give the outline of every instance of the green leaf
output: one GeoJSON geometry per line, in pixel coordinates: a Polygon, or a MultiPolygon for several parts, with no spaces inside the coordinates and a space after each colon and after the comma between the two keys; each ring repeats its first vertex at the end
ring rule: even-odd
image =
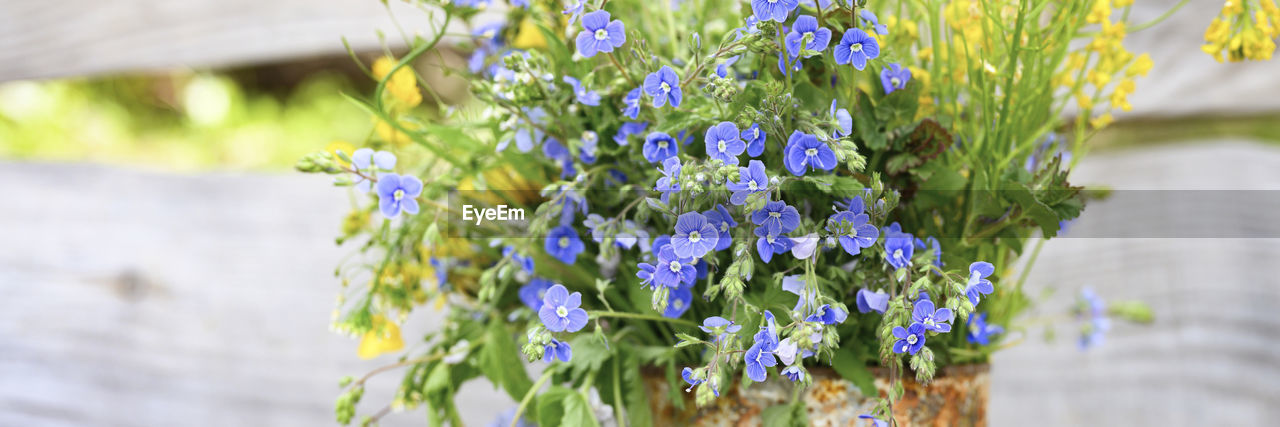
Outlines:
{"type": "Polygon", "coordinates": [[[833,354],[832,366],[840,376],[857,386],[864,396],[878,396],[874,383],[874,377],[866,365],[866,358],[860,355],[850,346],[842,346],[833,354]]]}
{"type": "Polygon", "coordinates": [[[512,398],[518,401],[527,393],[532,383],[524,369],[524,364],[521,360],[519,351],[515,345],[503,322],[491,321],[486,334],[486,338],[479,357],[482,370],[496,386],[502,386],[512,398]]]}
{"type": "Polygon", "coordinates": [[[450,385],[449,365],[437,362],[431,369],[425,382],[423,389],[424,393],[429,394],[443,390],[447,390],[450,385]]]}
{"type": "Polygon", "coordinates": [[[1059,229],[1059,218],[1057,214],[1047,206],[1036,199],[1035,195],[1024,185],[1017,184],[1011,185],[1002,192],[1020,206],[1023,211],[1032,218],[1041,229],[1045,237],[1055,237],[1059,229]]]}
{"type": "Polygon", "coordinates": [[[762,425],[769,426],[787,426],[793,424],[792,416],[793,412],[789,403],[785,403],[768,407],[762,412],[761,417],[762,425]]]}
{"type": "Polygon", "coordinates": [[[591,409],[590,405],[583,394],[574,392],[568,395],[563,399],[563,416],[558,424],[543,424],[546,425],[577,426],[597,426],[599,425],[591,409]]]}
{"type": "Polygon", "coordinates": [[[548,426],[552,426],[561,425],[566,413],[564,402],[568,396],[578,394],[572,390],[561,386],[552,386],[544,393],[537,395],[536,400],[537,416],[539,425],[548,426]]]}
{"type": "Polygon", "coordinates": [[[629,427],[645,427],[653,425],[652,416],[649,404],[650,397],[644,385],[641,369],[638,359],[633,352],[628,351],[621,354],[621,371],[622,389],[629,427]]]}

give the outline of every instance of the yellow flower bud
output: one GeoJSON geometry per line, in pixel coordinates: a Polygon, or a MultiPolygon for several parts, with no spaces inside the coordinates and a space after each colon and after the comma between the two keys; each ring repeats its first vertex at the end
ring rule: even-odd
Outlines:
{"type": "Polygon", "coordinates": [[[1153,63],[1149,54],[1145,53],[1138,56],[1128,67],[1126,74],[1127,77],[1143,76],[1145,77],[1149,72],[1153,66],[1153,63]]]}
{"type": "Polygon", "coordinates": [[[1097,24],[1106,22],[1111,14],[1112,11],[1109,0],[1095,0],[1093,5],[1089,13],[1086,18],[1087,23],[1097,24]]]}
{"type": "Polygon", "coordinates": [[[1114,119],[1111,113],[1108,112],[1089,120],[1090,126],[1096,129],[1100,129],[1105,127],[1113,123],[1114,119]]]}

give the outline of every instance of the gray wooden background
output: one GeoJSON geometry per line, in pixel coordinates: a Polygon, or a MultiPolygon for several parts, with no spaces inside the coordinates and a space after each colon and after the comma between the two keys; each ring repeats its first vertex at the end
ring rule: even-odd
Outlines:
{"type": "MultiPolygon", "coordinates": [[[[356,341],[327,331],[337,285],[330,272],[345,252],[331,243],[348,199],[323,178],[286,174],[172,174],[85,164],[0,163],[0,426],[330,425],[339,376],[360,374],[388,360],[360,361],[354,354],[356,341]]],[[[1044,299],[1044,310],[1065,309],[1081,286],[1090,286],[1109,299],[1143,299],[1152,304],[1158,320],[1151,326],[1117,325],[1102,348],[1078,352],[1067,324],[1057,328],[1058,340],[1045,344],[1038,330],[996,358],[990,407],[992,425],[1269,425],[1280,415],[1280,281],[1274,267],[1280,256],[1280,239],[1089,238],[1129,224],[1158,228],[1213,225],[1280,233],[1277,210],[1264,198],[1243,204],[1230,222],[1191,208],[1186,215],[1196,220],[1153,223],[1116,201],[1095,204],[1067,237],[1047,244],[1027,286],[1059,289],[1044,299]]],[[[379,45],[374,29],[396,34],[377,0],[172,1],[0,0],[0,81],[168,68],[174,66],[212,67],[335,53],[344,34],[362,51],[379,45]]],[[[1222,3],[1197,0],[1164,25],[1130,36],[1131,50],[1152,52],[1157,67],[1132,99],[1136,114],[1160,116],[1237,114],[1280,111],[1280,62],[1218,65],[1197,49],[1203,29],[1222,3]]],[[[1280,190],[1280,148],[1251,141],[1202,141],[1192,144],[1095,153],[1076,172],[1077,183],[1104,183],[1126,190],[1242,189],[1280,190]]],[[[484,424],[511,401],[484,383],[469,384],[459,399],[467,424],[484,424]]],[[[387,401],[396,376],[372,380],[365,413],[387,401]]],[[[405,336],[433,327],[440,316],[427,309],[411,317],[405,336]]],[[[1174,1],[1139,2],[1133,16],[1139,21],[1155,17],[1174,1]]],[[[397,15],[408,32],[428,26],[426,17],[409,11],[397,15]]],[[[388,416],[388,425],[421,425],[422,415],[413,412],[388,416]]],[[[1162,213],[1187,207],[1173,202],[1162,213]]]]}

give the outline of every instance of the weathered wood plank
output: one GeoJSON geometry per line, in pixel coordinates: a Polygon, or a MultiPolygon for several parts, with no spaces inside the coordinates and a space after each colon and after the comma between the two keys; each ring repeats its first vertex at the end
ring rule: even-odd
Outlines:
{"type": "MultiPolygon", "coordinates": [[[[405,45],[395,24],[378,0],[182,0],[122,0],[107,2],[83,0],[48,1],[42,0],[13,0],[0,2],[0,81],[75,76],[126,71],[152,71],[186,67],[205,68],[287,60],[322,55],[343,55],[342,36],[347,38],[355,50],[380,51],[379,31],[385,34],[391,48],[405,45]]],[[[409,35],[432,32],[431,16],[402,1],[390,1],[390,6],[401,26],[409,35]]]]}
{"type": "MultiPolygon", "coordinates": [[[[179,67],[219,67],[343,53],[340,38],[346,36],[354,48],[364,51],[379,49],[378,30],[387,35],[391,47],[403,46],[397,28],[378,0],[278,0],[266,2],[250,0],[124,0],[108,2],[85,0],[11,0],[0,3],[0,81],[20,79],[62,77],[128,71],[164,70],[179,67]]],[[[1193,1],[1162,24],[1129,35],[1124,45],[1134,52],[1150,52],[1156,65],[1149,77],[1138,79],[1139,90],[1130,99],[1135,111],[1120,116],[1162,116],[1213,113],[1280,111],[1280,97],[1258,95],[1280,93],[1280,61],[1220,64],[1198,50],[1204,29],[1221,6],[1221,2],[1193,1]]],[[[431,17],[399,0],[389,2],[402,27],[411,34],[432,29],[431,17]]],[[[1146,22],[1161,15],[1179,0],[1137,1],[1131,14],[1133,22],[1146,22]]],[[[484,19],[500,19],[491,14],[484,19]]]]}

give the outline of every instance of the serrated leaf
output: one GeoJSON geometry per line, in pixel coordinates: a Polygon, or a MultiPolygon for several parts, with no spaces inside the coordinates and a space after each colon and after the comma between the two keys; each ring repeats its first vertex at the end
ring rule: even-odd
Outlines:
{"type": "Polygon", "coordinates": [[[571,426],[599,426],[598,422],[593,413],[590,406],[585,397],[580,393],[574,393],[567,395],[563,400],[563,415],[559,423],[552,425],[571,426]]]}

